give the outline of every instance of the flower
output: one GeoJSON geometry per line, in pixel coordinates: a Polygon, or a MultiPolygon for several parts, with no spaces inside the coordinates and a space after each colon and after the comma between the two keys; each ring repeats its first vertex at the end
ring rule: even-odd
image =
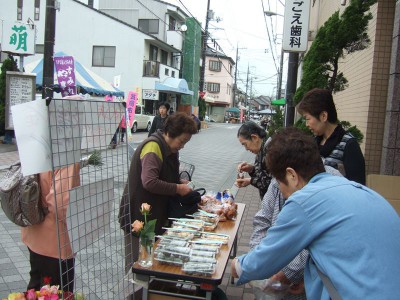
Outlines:
{"type": "Polygon", "coordinates": [[[55,285],[45,284],[38,292],[33,289],[28,290],[24,293],[13,293],[9,294],[7,298],[2,300],[57,300],[61,299],[72,300],[84,300],[85,298],[82,293],[77,293],[73,294],[72,292],[63,291],[59,290],[59,286],[55,285]]]}
{"type": "Polygon", "coordinates": [[[135,220],[133,224],[132,225],[132,232],[137,235],[140,236],[140,240],[142,245],[148,247],[152,247],[153,242],[155,237],[155,231],[156,219],[151,220],[147,220],[148,215],[150,215],[151,207],[152,206],[147,203],[142,203],[140,210],[140,211],[144,218],[144,222],[138,221],[140,220],[135,220]]]}

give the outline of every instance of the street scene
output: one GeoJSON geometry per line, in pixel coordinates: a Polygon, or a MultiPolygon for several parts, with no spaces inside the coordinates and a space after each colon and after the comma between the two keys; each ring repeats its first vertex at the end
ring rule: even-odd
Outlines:
{"type": "Polygon", "coordinates": [[[121,1],[99,0],[0,0],[0,300],[123,300],[198,299],[213,300],[400,299],[398,280],[400,241],[400,150],[400,92],[400,1],[356,0],[265,0],[244,2],[239,0],[139,0],[121,1]]]}
{"type": "MultiPolygon", "coordinates": [[[[193,181],[197,187],[203,187],[210,192],[215,192],[230,189],[236,196],[236,201],[246,204],[245,212],[240,227],[238,238],[238,255],[249,249],[249,240],[252,229],[252,219],[260,204],[258,192],[255,188],[249,187],[238,190],[234,185],[237,174],[237,165],[243,161],[254,162],[254,155],[246,151],[239,142],[237,138],[237,132],[240,126],[239,124],[221,124],[215,123],[210,125],[208,129],[201,130],[198,134],[193,135],[191,141],[187,143],[184,149],[180,151],[180,160],[194,165],[193,181]]],[[[27,248],[21,241],[21,235],[19,227],[9,221],[0,209],[0,227],[1,231],[0,254],[0,299],[7,297],[9,293],[19,290],[25,290],[29,279],[29,254],[27,248]]],[[[230,299],[253,299],[253,292],[250,286],[237,287],[231,284],[229,268],[227,268],[221,288],[225,291],[230,299]]],[[[18,159],[18,155],[15,147],[11,148],[0,144],[0,164],[2,168],[2,174],[4,174],[4,169],[11,160],[18,159]]],[[[133,135],[133,145],[136,146],[148,136],[147,132],[139,131],[133,135]]],[[[128,145],[120,143],[115,151],[115,156],[120,155],[120,151],[128,145]]],[[[119,188],[124,188],[122,183],[119,188]]]]}

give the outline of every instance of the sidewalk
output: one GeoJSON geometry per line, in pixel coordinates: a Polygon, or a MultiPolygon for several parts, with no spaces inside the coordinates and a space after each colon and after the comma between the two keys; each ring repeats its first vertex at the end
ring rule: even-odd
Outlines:
{"type": "MultiPolygon", "coordinates": [[[[0,299],[4,298],[12,291],[21,291],[26,289],[28,279],[29,265],[29,257],[27,249],[20,239],[20,230],[6,218],[2,210],[0,208],[0,299]]],[[[249,251],[249,242],[252,231],[252,221],[255,214],[259,209],[260,202],[258,190],[250,185],[249,187],[240,189],[233,186],[232,191],[236,196],[236,202],[246,204],[244,213],[238,234],[238,246],[236,255],[238,256],[249,251]]],[[[248,284],[237,287],[230,283],[230,261],[226,268],[223,281],[220,287],[226,294],[229,300],[237,300],[241,299],[250,300],[254,300],[252,289],[248,284]]],[[[15,145],[10,145],[0,144],[0,177],[8,165],[19,159],[17,149],[15,145]]],[[[234,177],[230,175],[229,180],[234,180],[236,173],[234,177]]]]}

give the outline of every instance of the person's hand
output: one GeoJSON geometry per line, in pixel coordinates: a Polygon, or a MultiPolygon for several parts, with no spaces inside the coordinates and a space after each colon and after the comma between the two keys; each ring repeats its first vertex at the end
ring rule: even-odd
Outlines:
{"type": "Polygon", "coordinates": [[[254,167],[253,165],[246,162],[243,162],[239,164],[238,167],[237,171],[240,173],[240,172],[244,172],[251,173],[249,172],[253,171],[254,167]]]}
{"type": "Polygon", "coordinates": [[[232,260],[231,265],[231,275],[233,278],[237,278],[239,277],[236,270],[235,264],[237,260],[236,258],[232,260]]]}
{"type": "Polygon", "coordinates": [[[184,196],[191,192],[192,191],[193,191],[191,187],[190,187],[186,184],[177,184],[177,188],[176,193],[180,195],[180,196],[184,196]]]}
{"type": "Polygon", "coordinates": [[[271,280],[273,280],[281,282],[282,284],[289,285],[289,293],[294,295],[303,294],[305,291],[304,287],[304,283],[303,281],[299,283],[295,284],[292,284],[291,282],[281,270],[280,272],[279,272],[271,277],[271,280]]]}
{"type": "Polygon", "coordinates": [[[270,279],[274,281],[278,281],[282,283],[283,284],[290,285],[291,283],[284,273],[281,271],[271,277],[270,279]]]}
{"type": "Polygon", "coordinates": [[[235,185],[240,188],[248,186],[250,184],[251,178],[241,178],[243,179],[238,178],[237,180],[236,178],[235,185]]]}
{"type": "Polygon", "coordinates": [[[183,184],[188,184],[189,182],[189,180],[185,179],[180,179],[180,182],[183,184]]]}

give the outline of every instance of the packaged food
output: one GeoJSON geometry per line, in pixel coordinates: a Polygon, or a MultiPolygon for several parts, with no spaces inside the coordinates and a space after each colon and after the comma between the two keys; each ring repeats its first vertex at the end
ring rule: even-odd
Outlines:
{"type": "Polygon", "coordinates": [[[191,253],[190,251],[190,256],[197,256],[211,258],[215,258],[216,254],[215,252],[210,251],[206,251],[194,249],[192,247],[191,253]]]}
{"type": "Polygon", "coordinates": [[[211,276],[215,273],[216,268],[216,264],[210,263],[206,263],[186,262],[182,267],[182,271],[188,274],[195,275],[206,276],[210,277],[211,276]]]}
{"type": "Polygon", "coordinates": [[[195,234],[198,235],[199,233],[198,231],[194,230],[178,228],[167,228],[163,227],[166,231],[165,233],[167,236],[181,239],[190,240],[194,238],[195,234]]]}
{"type": "Polygon", "coordinates": [[[201,237],[205,239],[211,240],[215,240],[220,241],[224,244],[227,244],[229,240],[229,235],[216,233],[206,232],[204,232],[201,237]]]}
{"type": "Polygon", "coordinates": [[[206,245],[193,243],[192,245],[191,243],[191,248],[194,250],[204,251],[213,252],[213,253],[218,254],[219,253],[220,245],[209,245],[211,244],[206,245]]]}

